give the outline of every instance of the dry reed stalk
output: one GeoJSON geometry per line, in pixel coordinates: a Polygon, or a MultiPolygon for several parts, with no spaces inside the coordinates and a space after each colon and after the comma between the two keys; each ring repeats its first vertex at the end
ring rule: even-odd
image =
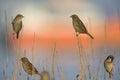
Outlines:
{"type": "Polygon", "coordinates": [[[56,60],[58,63],[59,70],[61,74],[61,78],[63,79],[60,80],[66,80],[66,78],[65,75],[66,77],[65,72],[62,71],[64,71],[62,67],[62,64],[60,62],[60,58],[57,54],[56,56],[57,60],[56,60]]]}
{"type": "Polygon", "coordinates": [[[120,80],[120,70],[118,66],[118,70],[119,80],[120,80]]]}
{"type": "MultiPolygon", "coordinates": [[[[105,46],[104,49],[103,59],[105,59],[106,53],[107,52],[105,46]]],[[[104,70],[104,77],[103,75],[104,79],[105,80],[106,74],[106,70],[104,70]]]]}
{"type": "MultiPolygon", "coordinates": [[[[89,28],[91,35],[92,33],[92,24],[90,16],[88,19],[89,23],[89,28]]],[[[93,49],[93,40],[91,38],[90,42],[90,46],[92,54],[90,55],[94,55],[93,52],[94,54],[93,49]]],[[[88,59],[88,64],[89,76],[89,80],[92,80],[92,78],[90,70],[90,64],[88,59]]]]}
{"type": "MultiPolygon", "coordinates": [[[[17,80],[17,76],[16,78],[18,72],[20,71],[19,64],[19,56],[20,58],[19,53],[19,40],[15,40],[15,38],[14,36],[12,40],[13,42],[12,41],[14,48],[14,52],[16,56],[15,58],[16,60],[15,59],[16,63],[16,67],[13,73],[14,75],[14,80],[17,80]]],[[[13,17],[10,18],[13,20],[13,17]]],[[[21,79],[20,78],[20,80],[21,80],[21,79]]]]}
{"type": "Polygon", "coordinates": [[[97,77],[96,75],[96,80],[98,80],[98,76],[100,71],[101,71],[102,59],[102,54],[100,54],[100,61],[98,66],[97,77]]]}
{"type": "Polygon", "coordinates": [[[16,71],[17,72],[15,67],[15,70],[13,72],[13,80],[17,80],[17,76],[16,73],[17,75],[16,71]]]}
{"type": "Polygon", "coordinates": [[[35,40],[35,33],[34,31],[33,40],[32,51],[32,63],[34,63],[34,52],[35,40]]]}
{"type": "Polygon", "coordinates": [[[118,18],[118,22],[119,32],[120,30],[120,12],[119,8],[117,8],[117,12],[118,18]]]}
{"type": "MultiPolygon", "coordinates": [[[[13,80],[17,80],[17,77],[16,77],[17,75],[16,75],[17,74],[17,67],[15,66],[14,62],[12,62],[13,66],[15,67],[13,72],[13,80]]],[[[15,54],[14,55],[16,55],[17,52],[17,49],[15,45],[15,39],[14,38],[12,39],[12,44],[13,44],[14,51],[13,51],[15,54]]],[[[15,56],[15,62],[17,60],[15,56]]],[[[14,58],[13,58],[14,59],[14,58]]],[[[13,60],[14,61],[14,60],[13,60]]]]}
{"type": "Polygon", "coordinates": [[[2,62],[3,62],[0,58],[0,66],[1,70],[4,69],[4,66],[2,62]]]}
{"type": "MultiPolygon", "coordinates": [[[[104,55],[103,53],[103,59],[105,59],[107,51],[106,47],[107,45],[107,21],[105,19],[105,24],[104,29],[105,35],[104,33],[105,40],[104,51],[103,49],[104,53],[103,51],[104,55]]],[[[105,72],[107,71],[104,71],[104,80],[105,80],[106,73],[105,75],[105,72]]]]}
{"type": "Polygon", "coordinates": [[[54,62],[56,50],[56,43],[55,41],[54,46],[52,58],[52,80],[55,80],[54,67],[54,62]]]}
{"type": "Polygon", "coordinates": [[[46,60],[46,70],[49,71],[50,69],[49,57],[47,57],[46,60]]]}
{"type": "MultiPolygon", "coordinates": [[[[89,59],[89,58],[86,52],[84,52],[84,56],[85,54],[84,58],[85,60],[84,61],[85,67],[82,67],[86,69],[84,69],[85,73],[84,75],[87,77],[87,73],[89,77],[89,80],[91,80],[91,76],[90,67],[90,63],[88,59],[89,59]]],[[[83,47],[82,49],[84,50],[83,47]]]]}
{"type": "Polygon", "coordinates": [[[81,39],[79,39],[79,37],[77,37],[77,44],[78,44],[79,56],[80,57],[80,63],[79,63],[79,66],[80,66],[80,71],[79,74],[80,74],[80,80],[82,80],[82,69],[84,69],[82,68],[82,43],[81,43],[81,39]],[[80,41],[79,41],[80,40],[80,41]]]}
{"type": "Polygon", "coordinates": [[[5,32],[6,36],[5,34],[5,40],[6,52],[6,78],[5,76],[6,79],[4,80],[9,80],[9,76],[8,65],[8,44],[7,39],[8,41],[8,37],[7,33],[8,35],[7,31],[8,33],[7,26],[7,13],[6,10],[4,14],[5,16],[5,30],[6,34],[5,32]]]}
{"type": "Polygon", "coordinates": [[[57,73],[61,73],[59,74],[61,78],[61,80],[62,80],[61,71],[59,67],[59,65],[60,64],[56,63],[57,69],[57,73]]]}
{"type": "MultiPolygon", "coordinates": [[[[15,43],[15,38],[13,38],[13,40],[12,40],[13,42],[12,43],[13,43],[14,52],[15,54],[14,55],[16,55],[15,59],[16,65],[17,65],[17,47],[15,46],[16,43],[15,43]]],[[[17,75],[16,74],[17,74],[17,70],[18,69],[17,66],[14,65],[15,66],[13,74],[15,74],[13,75],[14,77],[13,80],[17,80],[17,77],[16,77],[17,75]]],[[[14,64],[14,63],[13,63],[14,64]]]]}
{"type": "Polygon", "coordinates": [[[95,66],[96,62],[95,56],[96,58],[95,54],[96,56],[95,52],[93,58],[94,64],[93,68],[94,66],[94,73],[93,80],[95,80],[95,77],[97,73],[96,68],[96,64],[95,66]]]}
{"type": "MultiPolygon", "coordinates": [[[[94,69],[94,73],[93,80],[95,80],[95,78],[97,74],[97,72],[96,68],[97,70],[96,65],[96,54],[93,49],[93,48],[92,46],[92,51],[93,55],[94,67],[93,65],[94,69]]],[[[92,43],[91,42],[91,44],[92,44],[92,43]]]]}
{"type": "MultiPolygon", "coordinates": [[[[34,31],[33,40],[32,51],[32,62],[34,65],[34,52],[35,40],[35,33],[34,31]]],[[[32,79],[33,80],[34,80],[33,76],[32,79]]],[[[32,72],[33,74],[33,69],[32,72]]]]}
{"type": "MultiPolygon", "coordinates": [[[[19,38],[19,50],[18,48],[19,52],[18,50],[19,55],[18,53],[19,58],[21,58],[21,45],[23,33],[23,30],[24,26],[22,26],[21,36],[19,38]]],[[[22,80],[22,69],[19,63],[19,72],[20,80],[22,80]]]]}

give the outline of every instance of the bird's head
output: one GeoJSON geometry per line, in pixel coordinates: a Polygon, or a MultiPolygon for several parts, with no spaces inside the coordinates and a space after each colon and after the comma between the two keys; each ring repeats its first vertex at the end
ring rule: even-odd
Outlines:
{"type": "Polygon", "coordinates": [[[109,62],[113,62],[114,58],[112,55],[109,55],[107,58],[108,63],[109,62]]]}
{"type": "Polygon", "coordinates": [[[20,61],[24,63],[25,62],[29,62],[29,60],[25,57],[23,57],[19,60],[22,60],[20,61]]]}
{"type": "Polygon", "coordinates": [[[20,14],[19,14],[15,17],[19,19],[25,18],[24,17],[24,16],[20,14]]]}
{"type": "Polygon", "coordinates": [[[75,14],[74,14],[69,17],[73,18],[77,18],[79,17],[75,14]]]}

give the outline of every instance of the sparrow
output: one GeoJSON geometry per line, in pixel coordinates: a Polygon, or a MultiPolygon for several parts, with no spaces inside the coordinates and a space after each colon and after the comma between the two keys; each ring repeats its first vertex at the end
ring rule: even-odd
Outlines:
{"type": "Polygon", "coordinates": [[[50,80],[50,76],[49,72],[45,71],[44,71],[42,72],[41,73],[41,80],[50,80]]]}
{"type": "Polygon", "coordinates": [[[112,76],[114,65],[114,57],[111,55],[109,55],[104,62],[104,66],[106,70],[109,74],[109,78],[112,78],[112,76]]]}
{"type": "Polygon", "coordinates": [[[74,14],[70,16],[72,19],[73,26],[75,30],[76,34],[77,37],[81,32],[81,34],[85,34],[89,35],[93,40],[93,37],[87,30],[85,26],[78,16],[75,14],[74,14]],[[78,34],[77,35],[77,33],[78,33],[78,34]]]}
{"type": "Polygon", "coordinates": [[[25,57],[23,57],[19,60],[21,60],[23,68],[26,73],[30,75],[37,75],[35,74],[40,75],[41,78],[41,75],[38,71],[34,66],[31,62],[30,64],[30,61],[25,57]]]}
{"type": "Polygon", "coordinates": [[[11,24],[12,24],[13,30],[16,34],[16,38],[18,39],[19,38],[19,34],[22,28],[22,19],[25,17],[23,15],[19,14],[13,19],[13,20],[11,24]]]}

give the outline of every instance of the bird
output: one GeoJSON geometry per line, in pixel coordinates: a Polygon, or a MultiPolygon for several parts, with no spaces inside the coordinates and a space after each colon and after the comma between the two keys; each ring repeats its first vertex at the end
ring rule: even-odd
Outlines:
{"type": "Polygon", "coordinates": [[[109,74],[109,78],[111,79],[112,77],[114,65],[114,56],[110,55],[105,59],[104,64],[104,66],[106,70],[109,74]]]}
{"type": "Polygon", "coordinates": [[[48,71],[42,71],[41,74],[41,80],[50,80],[50,75],[48,71]]]}
{"type": "Polygon", "coordinates": [[[36,74],[40,76],[41,78],[41,73],[38,72],[38,71],[34,66],[26,57],[23,57],[19,60],[21,60],[23,68],[26,73],[30,75],[36,75],[36,74]]]}
{"type": "Polygon", "coordinates": [[[79,15],[74,14],[70,16],[72,19],[73,26],[75,30],[77,38],[79,35],[80,34],[85,34],[89,35],[93,40],[94,38],[87,30],[84,24],[80,19],[78,16],[79,15]],[[78,33],[78,34],[77,35],[77,33],[78,33]]]}
{"type": "Polygon", "coordinates": [[[25,17],[23,15],[19,14],[17,15],[16,16],[13,20],[11,24],[12,24],[13,30],[16,34],[16,38],[18,39],[19,38],[19,34],[22,28],[22,19],[25,17]]]}

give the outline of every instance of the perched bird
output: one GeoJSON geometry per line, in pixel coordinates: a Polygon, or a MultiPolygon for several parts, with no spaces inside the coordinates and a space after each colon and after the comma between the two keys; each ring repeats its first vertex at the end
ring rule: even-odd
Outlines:
{"type": "Polygon", "coordinates": [[[41,78],[41,75],[38,71],[33,65],[33,64],[29,62],[29,61],[26,57],[22,57],[24,58],[21,58],[22,65],[25,72],[30,75],[35,75],[36,74],[40,75],[41,78]]]}
{"type": "Polygon", "coordinates": [[[109,78],[112,78],[112,75],[114,66],[114,62],[112,61],[114,61],[114,57],[111,55],[109,55],[104,62],[104,66],[106,70],[109,74],[109,78]]]}
{"type": "Polygon", "coordinates": [[[73,26],[75,30],[76,34],[77,37],[79,35],[77,33],[87,34],[88,35],[93,39],[93,36],[89,33],[88,33],[87,29],[86,29],[84,24],[83,23],[76,14],[72,14],[74,15],[70,16],[72,19],[73,26]]]}
{"type": "Polygon", "coordinates": [[[50,80],[50,76],[49,72],[45,71],[44,71],[42,72],[41,73],[41,80],[50,80]]]}
{"type": "Polygon", "coordinates": [[[16,38],[18,39],[19,38],[19,34],[22,28],[22,19],[25,17],[23,15],[19,14],[14,18],[14,19],[11,24],[12,24],[13,29],[16,34],[16,38]]]}

